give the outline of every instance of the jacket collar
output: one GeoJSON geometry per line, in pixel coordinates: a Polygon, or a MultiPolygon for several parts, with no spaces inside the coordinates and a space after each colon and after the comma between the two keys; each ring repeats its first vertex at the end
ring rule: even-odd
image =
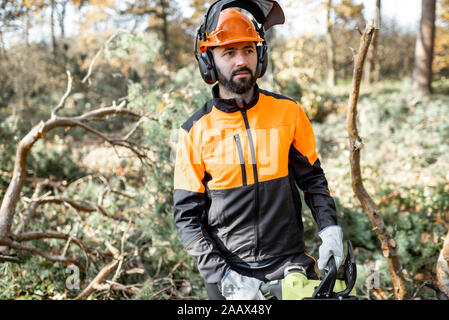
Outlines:
{"type": "Polygon", "coordinates": [[[257,84],[254,85],[254,94],[251,100],[248,104],[242,99],[236,98],[229,99],[225,99],[219,98],[219,88],[218,83],[212,87],[212,94],[213,98],[211,101],[214,106],[218,109],[224,112],[230,113],[242,110],[243,109],[247,110],[251,108],[256,105],[259,99],[259,88],[257,84]]]}

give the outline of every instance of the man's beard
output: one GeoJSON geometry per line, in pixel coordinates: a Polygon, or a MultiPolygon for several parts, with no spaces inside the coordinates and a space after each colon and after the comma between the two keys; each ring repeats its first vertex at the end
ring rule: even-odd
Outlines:
{"type": "Polygon", "coordinates": [[[249,91],[255,84],[257,79],[250,69],[246,67],[235,69],[228,80],[222,73],[218,67],[217,69],[218,81],[229,91],[238,94],[243,94],[249,91]],[[241,78],[236,81],[232,80],[235,74],[246,70],[249,74],[249,78],[241,78]]]}

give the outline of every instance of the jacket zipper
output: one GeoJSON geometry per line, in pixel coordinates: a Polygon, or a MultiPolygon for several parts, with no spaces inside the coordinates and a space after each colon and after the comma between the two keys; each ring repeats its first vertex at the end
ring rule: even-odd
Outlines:
{"type": "Polygon", "coordinates": [[[244,121],[247,133],[251,154],[254,179],[255,191],[254,199],[255,203],[254,221],[255,227],[254,225],[255,231],[255,257],[258,261],[259,251],[259,237],[258,239],[259,231],[259,200],[258,181],[257,166],[255,150],[248,120],[246,110],[242,108],[241,111],[244,121]]]}
{"type": "Polygon", "coordinates": [[[242,174],[242,178],[243,186],[246,186],[247,184],[247,180],[246,169],[245,165],[244,158],[243,150],[239,135],[240,134],[236,134],[235,133],[234,138],[237,148],[238,154],[239,156],[242,174]]]}

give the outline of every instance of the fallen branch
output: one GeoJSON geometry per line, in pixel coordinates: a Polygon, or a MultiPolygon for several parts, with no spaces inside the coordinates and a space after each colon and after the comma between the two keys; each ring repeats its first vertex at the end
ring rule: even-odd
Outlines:
{"type": "Polygon", "coordinates": [[[388,298],[387,294],[386,294],[379,288],[375,289],[372,289],[371,292],[376,298],[378,300],[388,300],[388,298]]]}
{"type": "Polygon", "coordinates": [[[106,280],[109,275],[115,271],[118,266],[120,259],[120,252],[110,244],[106,241],[106,246],[113,256],[113,260],[104,267],[102,269],[92,281],[74,300],[83,300],[89,297],[94,291],[103,289],[103,284],[106,280]]]}
{"type": "Polygon", "coordinates": [[[85,201],[76,201],[72,199],[64,197],[58,196],[46,196],[48,197],[39,198],[34,200],[37,204],[50,203],[65,203],[69,205],[75,209],[79,211],[88,212],[92,212],[97,211],[106,217],[119,221],[128,222],[128,219],[120,216],[110,215],[103,206],[100,205],[93,202],[84,200],[85,201]]]}
{"type": "Polygon", "coordinates": [[[357,117],[357,105],[364,61],[375,29],[373,25],[369,23],[366,27],[362,35],[359,49],[357,53],[354,52],[354,66],[352,84],[352,88],[348,104],[347,123],[349,139],[350,157],[350,162],[353,191],[361,203],[372,224],[375,231],[381,243],[382,252],[387,261],[392,278],[394,294],[397,299],[408,299],[409,295],[406,285],[402,267],[397,254],[397,244],[393,237],[389,235],[383,219],[376,207],[374,202],[364,187],[361,173],[360,162],[360,152],[363,145],[361,138],[359,137],[356,123],[357,117]]]}
{"type": "MultiPolygon", "coordinates": [[[[19,143],[17,148],[12,179],[5,193],[0,210],[0,238],[5,238],[9,233],[20,195],[26,176],[26,165],[29,153],[34,144],[52,130],[59,127],[69,127],[81,125],[82,121],[94,117],[105,117],[109,115],[118,114],[127,115],[139,118],[141,117],[132,110],[123,108],[124,102],[120,105],[115,107],[107,107],[91,111],[77,117],[56,117],[45,122],[41,121],[38,125],[34,126],[31,130],[19,143]]],[[[103,134],[96,134],[113,145],[119,145],[128,147],[136,153],[135,147],[130,147],[122,141],[105,137],[103,134]]],[[[137,152],[140,157],[145,155],[141,153],[137,152]]],[[[86,125],[82,125],[86,130],[86,125]]],[[[96,130],[91,130],[91,132],[96,132],[96,130]]]]}
{"type": "Polygon", "coordinates": [[[41,239],[63,239],[68,241],[68,243],[64,249],[60,257],[65,257],[66,252],[70,243],[73,242],[77,245],[83,250],[85,257],[86,261],[86,265],[85,269],[87,270],[89,262],[88,252],[88,248],[83,242],[83,241],[76,237],[72,235],[58,232],[50,231],[45,232],[35,232],[23,233],[19,235],[13,235],[14,240],[19,242],[23,242],[41,239]]]}
{"type": "Polygon", "coordinates": [[[22,260],[19,258],[15,256],[7,255],[0,255],[0,262],[7,262],[18,263],[22,263],[22,260]]]}
{"type": "Polygon", "coordinates": [[[73,258],[56,255],[50,255],[35,247],[31,246],[22,245],[22,244],[16,241],[12,240],[8,238],[9,239],[0,239],[0,245],[10,248],[16,249],[18,250],[29,251],[33,253],[41,256],[47,260],[55,262],[62,262],[68,264],[73,264],[79,267],[81,270],[86,271],[86,267],[77,260],[73,258]]]}
{"type": "MultiPolygon", "coordinates": [[[[22,219],[16,228],[15,231],[16,234],[20,234],[24,232],[28,225],[31,220],[35,214],[38,204],[36,201],[31,201],[31,202],[28,206],[22,219]]],[[[32,198],[38,198],[44,187],[48,185],[49,181],[48,178],[47,180],[39,182],[36,186],[35,190],[32,196],[32,198]]]]}

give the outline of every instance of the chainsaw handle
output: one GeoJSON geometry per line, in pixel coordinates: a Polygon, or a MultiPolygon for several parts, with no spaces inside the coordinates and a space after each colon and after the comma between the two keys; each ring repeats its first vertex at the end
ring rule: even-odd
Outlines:
{"type": "Polygon", "coordinates": [[[349,295],[353,288],[355,284],[357,275],[357,270],[355,258],[353,250],[352,244],[348,239],[347,243],[348,247],[348,253],[345,260],[343,267],[344,271],[344,280],[346,285],[346,289],[342,291],[337,293],[337,297],[345,297],[349,295]]]}
{"type": "Polygon", "coordinates": [[[312,297],[313,299],[318,298],[329,298],[333,294],[333,290],[337,277],[337,269],[335,260],[334,256],[331,256],[328,262],[328,270],[324,276],[320,284],[315,290],[312,297]]]}

